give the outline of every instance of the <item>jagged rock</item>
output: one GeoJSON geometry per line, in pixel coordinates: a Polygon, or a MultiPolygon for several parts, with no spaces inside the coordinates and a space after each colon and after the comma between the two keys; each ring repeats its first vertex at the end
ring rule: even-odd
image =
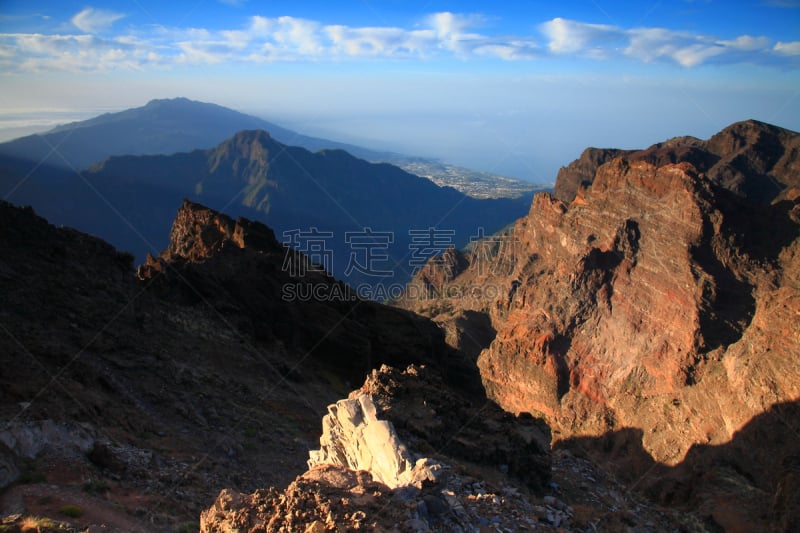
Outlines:
{"type": "Polygon", "coordinates": [[[789,192],[800,185],[800,140],[795,132],[753,120],[747,120],[730,125],[706,141],[691,137],[678,137],[652,146],[644,150],[586,149],[577,160],[559,171],[553,195],[566,203],[573,202],[581,188],[592,184],[599,167],[617,157],[621,157],[631,161],[646,161],[658,166],[683,162],[691,163],[699,172],[705,173],[712,182],[754,202],[764,204],[788,198],[789,192]]]}
{"type": "Polygon", "coordinates": [[[329,412],[323,419],[323,434],[320,440],[321,449],[310,453],[309,467],[328,463],[370,472],[374,478],[392,488],[414,484],[419,488],[422,481],[436,479],[441,468],[424,455],[431,453],[505,468],[511,475],[519,478],[534,488],[541,490],[549,481],[549,431],[545,425],[532,419],[513,419],[504,414],[491,403],[475,406],[454,394],[428,368],[411,366],[403,372],[385,365],[369,376],[362,388],[328,408],[329,412]]]}
{"type": "MultiPolygon", "coordinates": [[[[320,450],[310,451],[309,470],[283,491],[258,491],[250,496],[223,491],[214,505],[200,516],[202,533],[226,532],[237,526],[247,531],[295,531],[371,529],[389,531],[472,531],[491,524],[513,530],[531,526],[530,502],[520,492],[526,488],[494,487],[466,476],[477,465],[502,479],[520,481],[541,492],[550,480],[549,432],[544,424],[529,417],[517,418],[504,413],[491,402],[474,403],[446,385],[430,368],[410,366],[404,371],[385,366],[372,372],[362,388],[328,408],[323,424],[320,450]]],[[[563,512],[558,520],[564,524],[569,520],[563,512]]]]}
{"type": "Polygon", "coordinates": [[[409,313],[361,299],[351,288],[310,263],[307,257],[278,243],[268,226],[239,217],[236,221],[210,208],[184,199],[171,229],[169,246],[156,258],[149,257],[138,271],[139,278],[152,284],[171,299],[191,305],[212,305],[257,338],[272,342],[279,341],[324,363],[344,380],[358,382],[375,365],[384,363],[405,365],[414,362],[454,364],[458,359],[444,356],[449,353],[441,332],[432,322],[409,313]]]}

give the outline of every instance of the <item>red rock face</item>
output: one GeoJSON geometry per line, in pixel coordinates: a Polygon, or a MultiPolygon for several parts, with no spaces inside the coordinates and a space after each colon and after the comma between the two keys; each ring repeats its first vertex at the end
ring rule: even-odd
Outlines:
{"type": "Polygon", "coordinates": [[[728,441],[733,432],[771,403],[798,398],[800,340],[795,330],[800,293],[794,284],[781,285],[776,276],[780,269],[792,277],[797,268],[791,246],[771,264],[762,264],[731,243],[735,236],[726,233],[726,220],[708,180],[687,163],[658,167],[642,161],[627,162],[618,159],[600,168],[590,189],[582,189],[570,207],[544,193],[536,196],[529,216],[518,223],[514,233],[528,259],[514,274],[519,287],[507,305],[507,316],[497,324],[497,338],[478,360],[488,394],[511,412],[542,412],[562,437],[597,434],[619,427],[643,428],[646,449],[660,462],[676,463],[694,443],[728,441]]]}
{"type": "MultiPolygon", "coordinates": [[[[800,202],[793,188],[798,175],[787,170],[797,167],[799,135],[755,122],[731,126],[707,142],[684,137],[602,164],[566,203],[543,192],[535,197],[530,211],[499,244],[494,259],[467,255],[468,268],[445,284],[443,295],[456,286],[463,295],[472,287],[496,286],[496,297],[450,298],[419,302],[400,300],[402,306],[427,313],[448,328],[457,327],[452,319],[466,309],[489,316],[496,335],[477,358],[487,395],[509,412],[543,415],[552,427],[554,441],[604,449],[601,454],[624,448],[632,451],[609,459],[611,468],[642,487],[653,460],[662,465],[682,465],[669,473],[690,484],[691,469],[706,468],[690,451],[700,446],[715,447],[718,459],[744,472],[760,491],[774,492],[783,458],[794,453],[786,443],[795,442],[775,405],[793,405],[800,397],[800,202]],[[763,435],[754,442],[758,451],[729,443],[756,416],[763,435]],[[763,454],[764,460],[753,461],[754,453],[763,454]],[[764,185],[753,197],[746,192],[764,185]],[[645,454],[632,453],[640,444],[645,454]]],[[[661,484],[657,498],[674,498],[661,484]]],[[[471,334],[467,326],[460,337],[471,334]]]]}

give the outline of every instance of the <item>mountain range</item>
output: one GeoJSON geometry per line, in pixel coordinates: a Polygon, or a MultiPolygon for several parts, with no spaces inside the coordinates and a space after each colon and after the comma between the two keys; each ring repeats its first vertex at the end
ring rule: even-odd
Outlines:
{"type": "Polygon", "coordinates": [[[347,277],[353,285],[404,284],[417,265],[421,266],[426,258],[450,245],[465,246],[473,235],[495,232],[525,212],[531,197],[479,200],[407,173],[392,165],[368,163],[340,150],[326,150],[315,153],[279,143],[261,129],[236,134],[215,148],[169,155],[112,157],[84,172],[40,166],[27,177],[11,164],[0,170],[4,196],[22,204],[30,204],[53,221],[93,233],[134,254],[140,261],[166,246],[166,236],[176,208],[185,196],[237,216],[242,215],[269,223],[283,240],[290,240],[301,249],[320,248],[314,258],[323,267],[341,278],[347,277]],[[414,239],[423,239],[417,247],[414,239]]]}
{"type": "MultiPolygon", "coordinates": [[[[513,198],[477,199],[383,163],[368,163],[337,147],[374,158],[389,156],[334,142],[302,136],[269,123],[217,106],[181,99],[153,101],[143,107],[63,126],[47,133],[0,144],[0,182],[0,191],[4,199],[33,206],[49,220],[100,236],[143,261],[148,253],[155,254],[164,247],[175,207],[185,197],[238,216],[242,215],[269,223],[282,239],[291,240],[296,247],[319,246],[315,260],[334,274],[370,291],[380,283],[391,285],[395,293],[425,259],[450,245],[465,246],[471,237],[498,230],[526,212],[532,192],[516,189],[513,198]],[[311,147],[334,146],[314,152],[277,141],[276,136],[311,147]],[[244,124],[272,129],[239,129],[244,124]],[[134,155],[156,151],[159,155],[134,155]],[[211,148],[196,149],[214,142],[211,148]]],[[[376,298],[387,299],[386,288],[376,298]]]]}
{"type": "Polygon", "coordinates": [[[305,135],[260,118],[214,104],[195,101],[184,98],[155,99],[140,107],[101,115],[91,119],[62,125],[44,133],[26,136],[0,144],[0,155],[30,161],[22,170],[23,176],[36,166],[43,165],[83,170],[112,156],[131,155],[165,155],[215,147],[238,132],[245,130],[264,130],[282,144],[302,147],[312,152],[328,149],[344,150],[359,158],[374,162],[386,162],[398,165],[410,172],[432,178],[437,184],[453,187],[477,197],[519,196],[542,187],[524,181],[471,170],[425,158],[407,156],[399,153],[373,150],[359,146],[305,135]]]}
{"type": "MultiPolygon", "coordinates": [[[[523,531],[796,531],[800,526],[800,458],[797,451],[800,387],[800,186],[796,183],[800,134],[755,121],[733,124],[707,140],[679,137],[640,151],[588,150],[560,173],[555,193],[537,193],[527,213],[502,232],[474,241],[466,251],[453,246],[426,261],[393,307],[369,300],[313,263],[321,250],[309,245],[307,255],[280,242],[279,233],[259,220],[231,215],[165,191],[165,181],[208,199],[239,193],[250,213],[318,219],[324,209],[356,197],[354,217],[408,221],[437,206],[433,202],[382,213],[390,196],[404,193],[408,175],[391,166],[370,164],[338,150],[313,153],[276,142],[265,131],[242,131],[215,148],[172,155],[112,157],[85,174],[84,187],[102,192],[112,206],[139,203],[150,221],[159,201],[175,213],[163,248],[135,269],[133,256],[78,230],[51,225],[32,210],[0,202],[0,526],[7,531],[234,531],[523,531]]],[[[71,191],[60,175],[52,174],[49,191],[71,191]]],[[[488,206],[449,189],[462,204],[488,206]]],[[[416,177],[424,192],[442,190],[416,177]]]]}
{"type": "Polygon", "coordinates": [[[65,124],[44,133],[26,136],[0,144],[0,155],[12,156],[51,166],[67,167],[82,170],[111,156],[169,154],[214,147],[241,130],[263,129],[285,144],[304,147],[311,151],[326,149],[343,149],[359,157],[372,160],[392,159],[392,153],[374,151],[348,144],[303,135],[262,119],[214,104],[194,101],[184,98],[152,100],[141,107],[101,115],[87,120],[65,124]]]}

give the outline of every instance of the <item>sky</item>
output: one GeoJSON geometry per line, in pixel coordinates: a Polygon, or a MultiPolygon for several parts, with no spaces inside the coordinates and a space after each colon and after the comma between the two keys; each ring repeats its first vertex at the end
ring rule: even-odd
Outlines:
{"type": "Polygon", "coordinates": [[[681,134],[706,138],[733,122],[753,118],[800,132],[800,0],[545,1],[533,0],[510,2],[415,0],[260,1],[254,0],[132,1],[78,1],[0,0],[0,134],[5,138],[100,113],[144,105],[150,99],[182,96],[247,112],[307,134],[446,161],[541,183],[552,183],[559,168],[579,156],[585,146],[640,148],[681,134]]]}

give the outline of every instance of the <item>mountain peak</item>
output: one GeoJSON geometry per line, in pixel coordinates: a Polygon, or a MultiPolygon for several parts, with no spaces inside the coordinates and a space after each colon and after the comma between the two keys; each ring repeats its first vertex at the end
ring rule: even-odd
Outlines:
{"type": "Polygon", "coordinates": [[[176,97],[172,98],[153,99],[148,102],[144,107],[150,107],[172,103],[192,103],[201,104],[204,102],[194,101],[189,99],[185,97],[176,97]]]}
{"type": "MultiPolygon", "coordinates": [[[[162,253],[160,258],[168,262],[179,260],[191,262],[201,262],[231,246],[241,249],[249,249],[259,252],[279,252],[284,249],[276,239],[273,230],[262,223],[241,217],[235,220],[225,214],[186,199],[184,199],[173,224],[170,234],[170,244],[162,253]]],[[[149,258],[144,268],[155,266],[156,261],[149,258]]]]}

